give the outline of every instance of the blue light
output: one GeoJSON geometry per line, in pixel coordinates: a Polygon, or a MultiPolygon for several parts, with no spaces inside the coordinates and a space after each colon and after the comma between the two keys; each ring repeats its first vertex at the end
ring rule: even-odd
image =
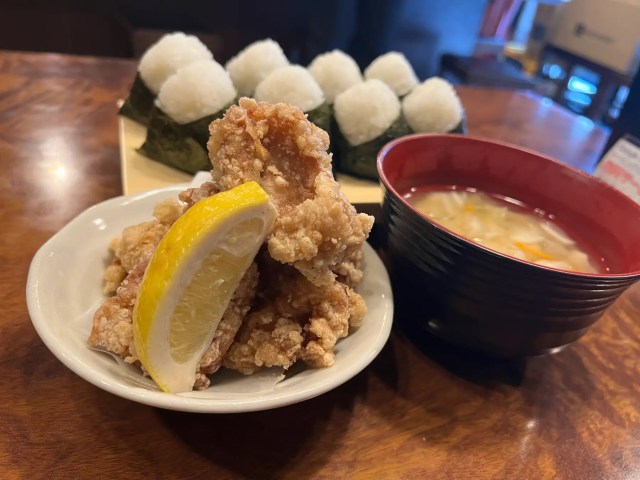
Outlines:
{"type": "Polygon", "coordinates": [[[627,99],[629,92],[629,87],[622,85],[618,90],[615,97],[615,103],[621,106],[623,106],[627,99]]]}
{"type": "Polygon", "coordinates": [[[597,86],[579,77],[571,76],[568,83],[567,88],[573,92],[590,95],[594,95],[597,91],[597,86]]]}
{"type": "Polygon", "coordinates": [[[573,102],[584,107],[591,105],[592,100],[590,96],[584,93],[576,92],[565,92],[564,97],[567,101],[573,102]]]}
{"type": "Polygon", "coordinates": [[[547,63],[543,65],[542,70],[542,74],[553,80],[556,80],[564,77],[564,70],[560,65],[552,63],[547,63]]]}
{"type": "Polygon", "coordinates": [[[549,78],[554,79],[558,79],[562,77],[564,72],[562,68],[558,65],[554,64],[549,67],[548,74],[549,78]]]}

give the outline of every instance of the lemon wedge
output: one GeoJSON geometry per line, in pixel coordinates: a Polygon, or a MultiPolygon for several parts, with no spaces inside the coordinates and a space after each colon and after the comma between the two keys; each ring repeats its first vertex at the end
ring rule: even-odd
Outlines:
{"type": "Polygon", "coordinates": [[[273,226],[276,212],[266,192],[255,182],[250,182],[201,200],[188,209],[172,226],[160,242],[147,268],[140,287],[133,314],[133,331],[137,355],[145,369],[162,390],[174,393],[192,390],[195,381],[197,364],[209,345],[235,290],[273,226]]]}

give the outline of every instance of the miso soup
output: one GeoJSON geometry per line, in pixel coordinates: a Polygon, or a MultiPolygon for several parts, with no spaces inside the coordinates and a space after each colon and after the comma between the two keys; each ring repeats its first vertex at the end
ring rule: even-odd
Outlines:
{"type": "Polygon", "coordinates": [[[463,189],[451,187],[444,189],[415,190],[405,196],[406,200],[422,214],[455,233],[486,247],[522,260],[549,267],[565,270],[588,273],[596,273],[600,271],[599,264],[563,229],[553,221],[551,216],[538,209],[528,209],[522,204],[514,200],[485,193],[472,188],[463,189]]]}

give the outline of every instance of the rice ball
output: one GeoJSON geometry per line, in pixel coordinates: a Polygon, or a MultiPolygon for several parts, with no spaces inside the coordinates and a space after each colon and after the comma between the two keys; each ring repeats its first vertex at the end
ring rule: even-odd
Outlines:
{"type": "Polygon", "coordinates": [[[446,133],[455,129],[462,122],[463,108],[459,98],[451,84],[439,77],[432,77],[416,87],[403,99],[402,106],[403,113],[410,127],[414,132],[427,133],[446,133]]]}
{"type": "Polygon", "coordinates": [[[323,90],[327,103],[332,104],[336,96],[350,87],[363,81],[363,78],[359,67],[352,57],[339,50],[333,50],[333,51],[316,56],[308,67],[309,71],[323,90]]]}
{"type": "Polygon", "coordinates": [[[272,103],[285,103],[299,107],[305,112],[309,112],[324,103],[324,95],[320,87],[309,72],[305,68],[298,65],[291,65],[275,70],[270,74],[257,86],[254,96],[256,100],[272,103]]]}
{"type": "Polygon", "coordinates": [[[227,71],[218,63],[213,60],[196,62],[181,68],[162,85],[155,104],[179,124],[183,124],[195,121],[218,112],[233,102],[236,96],[236,90],[227,71]]]}
{"type": "Polygon", "coordinates": [[[352,147],[375,139],[387,130],[395,121],[399,117],[401,110],[400,102],[393,90],[382,81],[375,79],[371,79],[353,86],[337,96],[334,105],[335,117],[341,132],[352,147]]]}
{"type": "Polygon", "coordinates": [[[271,39],[264,40],[255,42],[246,47],[226,63],[226,68],[230,75],[233,82],[241,96],[252,96],[258,84],[268,75],[275,70],[290,65],[286,57],[279,44],[271,39]]]}
{"type": "Polygon", "coordinates": [[[213,55],[208,49],[197,37],[178,32],[165,35],[148,49],[142,56],[138,66],[138,71],[145,84],[153,93],[157,95],[163,83],[181,67],[197,61],[213,59],[213,55]]]}
{"type": "Polygon", "coordinates": [[[418,79],[411,65],[403,54],[396,52],[390,52],[377,58],[364,70],[364,75],[366,79],[378,79],[382,81],[392,88],[396,95],[402,96],[410,92],[418,83],[418,79]]]}

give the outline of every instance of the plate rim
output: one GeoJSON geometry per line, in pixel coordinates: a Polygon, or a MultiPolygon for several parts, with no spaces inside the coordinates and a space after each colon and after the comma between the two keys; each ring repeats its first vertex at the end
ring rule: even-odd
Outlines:
{"type": "Polygon", "coordinates": [[[41,310],[38,299],[39,287],[39,279],[46,266],[47,256],[54,251],[53,247],[70,231],[85,220],[94,217],[97,212],[136,203],[161,194],[170,193],[177,193],[190,186],[188,184],[178,184],[129,195],[122,195],[108,199],[89,207],[72,219],[42,245],[34,255],[29,268],[26,286],[26,297],[28,310],[31,321],[39,337],[55,357],[78,376],[101,389],[120,397],[150,406],[173,410],[198,413],[235,413],[257,411],[281,407],[310,399],[336,388],[349,380],[365,369],[377,356],[388,341],[392,328],[394,310],[393,295],[387,269],[374,249],[366,241],[363,247],[367,251],[368,261],[378,262],[384,277],[379,279],[383,285],[384,302],[382,306],[383,313],[380,317],[381,324],[375,335],[376,342],[364,352],[360,362],[347,364],[336,380],[321,383],[309,389],[300,389],[278,395],[273,398],[261,399],[259,394],[233,400],[226,399],[216,400],[171,394],[139,387],[124,387],[111,381],[111,377],[92,366],[79,362],[72,350],[61,341],[52,329],[46,316],[41,310]]]}

